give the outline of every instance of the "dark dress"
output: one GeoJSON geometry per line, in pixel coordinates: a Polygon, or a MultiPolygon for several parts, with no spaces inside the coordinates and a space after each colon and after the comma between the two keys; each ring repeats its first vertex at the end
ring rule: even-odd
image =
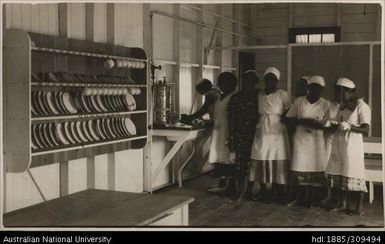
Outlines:
{"type": "Polygon", "coordinates": [[[259,117],[258,110],[258,96],[259,90],[244,90],[240,91],[233,95],[229,103],[228,108],[234,121],[232,134],[233,142],[233,149],[235,152],[236,170],[243,174],[247,174],[249,170],[250,157],[252,144],[254,139],[256,126],[259,117]]]}

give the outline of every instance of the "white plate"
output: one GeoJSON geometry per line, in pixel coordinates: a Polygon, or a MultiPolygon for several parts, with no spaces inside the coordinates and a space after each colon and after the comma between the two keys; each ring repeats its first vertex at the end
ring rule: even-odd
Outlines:
{"type": "Polygon", "coordinates": [[[79,136],[79,139],[83,142],[88,142],[88,140],[86,136],[83,132],[82,127],[82,125],[80,121],[76,121],[78,122],[75,122],[76,131],[78,136],[79,136]]]}
{"type": "Polygon", "coordinates": [[[108,110],[104,105],[102,101],[101,96],[96,96],[96,101],[99,106],[102,110],[104,112],[108,112],[108,110]]]}
{"type": "Polygon", "coordinates": [[[63,114],[67,114],[70,113],[66,107],[65,106],[63,100],[63,92],[58,92],[56,95],[57,102],[60,107],[60,110],[61,108],[63,114]]]}
{"type": "Polygon", "coordinates": [[[41,106],[39,106],[41,109],[43,113],[43,115],[48,115],[50,114],[48,108],[46,106],[44,92],[40,91],[37,92],[37,96],[38,104],[41,106]]]}
{"type": "Polygon", "coordinates": [[[87,126],[87,121],[81,121],[81,129],[83,133],[89,142],[94,141],[94,139],[91,135],[87,127],[88,125],[87,126]]]}
{"type": "Polygon", "coordinates": [[[120,135],[116,128],[114,123],[113,122],[112,118],[110,119],[109,117],[107,120],[108,127],[112,133],[114,138],[119,138],[120,136],[120,135]]]}
{"type": "Polygon", "coordinates": [[[48,106],[53,113],[53,114],[57,115],[61,113],[55,108],[53,101],[53,96],[52,92],[48,92],[50,91],[46,92],[45,96],[47,101],[48,106]]]}
{"type": "Polygon", "coordinates": [[[75,106],[71,96],[70,93],[66,92],[65,91],[62,95],[62,100],[65,107],[70,113],[77,113],[77,110],[75,106]]]}
{"type": "Polygon", "coordinates": [[[134,98],[131,94],[127,93],[124,97],[124,101],[125,101],[126,108],[128,111],[132,111],[136,109],[136,103],[134,98]]]}
{"type": "Polygon", "coordinates": [[[106,119],[102,119],[102,124],[103,128],[107,135],[108,139],[113,139],[115,136],[113,132],[108,123],[108,120],[106,119]]]}
{"type": "Polygon", "coordinates": [[[77,134],[76,123],[77,122],[73,121],[69,123],[69,126],[72,137],[75,139],[76,143],[81,143],[82,141],[78,133],[77,134]]]}
{"type": "Polygon", "coordinates": [[[48,148],[51,147],[51,146],[47,139],[45,135],[44,129],[43,125],[45,124],[39,124],[37,125],[38,129],[38,134],[41,141],[44,147],[44,148],[48,148]]]}
{"type": "Polygon", "coordinates": [[[32,92],[31,97],[31,113],[34,117],[35,116],[39,115],[39,113],[36,107],[36,105],[34,99],[34,92],[32,92]]]}
{"type": "Polygon", "coordinates": [[[98,113],[104,112],[103,111],[101,107],[100,107],[97,101],[97,97],[96,99],[97,96],[89,96],[90,100],[92,105],[98,113]]]}
{"type": "Polygon", "coordinates": [[[100,139],[96,132],[95,131],[93,124],[93,122],[94,121],[90,120],[88,121],[87,122],[87,127],[88,131],[93,139],[94,140],[100,140],[100,139]]]}
{"type": "Polygon", "coordinates": [[[98,133],[103,140],[107,139],[107,134],[106,136],[105,132],[102,127],[102,121],[99,119],[95,120],[96,122],[96,128],[98,131],[98,133]]]}
{"type": "Polygon", "coordinates": [[[84,94],[80,95],[81,102],[84,108],[86,113],[92,113],[92,112],[91,108],[90,108],[88,103],[87,103],[85,98],[87,98],[83,95],[84,94]]]}
{"type": "Polygon", "coordinates": [[[32,140],[37,147],[40,148],[44,148],[44,146],[43,145],[38,137],[38,126],[35,124],[33,124],[32,127],[32,140]]]}
{"type": "Polygon", "coordinates": [[[120,137],[124,137],[127,136],[125,131],[124,130],[122,126],[121,119],[122,118],[114,118],[112,121],[117,129],[119,133],[120,137]]]}
{"type": "Polygon", "coordinates": [[[70,142],[72,144],[78,143],[77,142],[73,135],[72,134],[70,126],[70,123],[69,122],[65,122],[64,125],[64,134],[70,142]]]}
{"type": "Polygon", "coordinates": [[[42,123],[42,129],[43,135],[45,139],[48,143],[50,147],[55,147],[56,145],[52,137],[51,136],[49,129],[49,124],[44,123],[43,125],[42,123]]]}
{"type": "Polygon", "coordinates": [[[135,124],[133,123],[131,119],[127,118],[124,118],[124,125],[126,128],[129,134],[132,136],[136,135],[136,133],[137,133],[135,124]]]}
{"type": "Polygon", "coordinates": [[[54,131],[55,128],[52,127],[54,127],[53,123],[51,123],[47,124],[47,126],[48,134],[51,140],[57,147],[61,145],[61,144],[54,131]]]}
{"type": "Polygon", "coordinates": [[[63,132],[64,131],[63,128],[63,124],[59,123],[57,124],[56,125],[56,131],[59,138],[61,142],[65,145],[69,145],[70,143],[64,135],[63,132]]]}

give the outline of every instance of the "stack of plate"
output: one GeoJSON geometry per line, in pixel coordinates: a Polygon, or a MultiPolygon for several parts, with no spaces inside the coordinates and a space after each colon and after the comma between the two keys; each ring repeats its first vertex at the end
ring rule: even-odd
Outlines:
{"type": "Polygon", "coordinates": [[[77,113],[77,109],[71,96],[69,92],[62,92],[40,91],[33,91],[31,97],[31,109],[32,115],[37,116],[55,115],[66,114],[73,114],[77,113]]]}
{"type": "MultiPolygon", "coordinates": [[[[135,100],[133,96],[127,93],[126,95],[90,95],[94,94],[93,89],[88,90],[84,90],[83,92],[78,92],[74,94],[74,103],[76,108],[82,113],[94,113],[115,112],[132,111],[136,109],[136,104],[135,100]]],[[[114,93],[118,89],[113,89],[105,88],[107,94],[114,93]]],[[[94,89],[98,92],[95,94],[99,94],[98,89],[94,89]]],[[[105,93],[103,90],[103,94],[105,93]]]]}
{"type": "Polygon", "coordinates": [[[79,74],[75,74],[67,72],[50,72],[43,75],[43,79],[42,79],[36,74],[32,73],[31,80],[34,82],[41,82],[42,80],[48,82],[57,83],[76,83],[97,84],[135,84],[135,82],[129,77],[118,76],[106,75],[101,75],[95,76],[97,75],[79,74]]]}
{"type": "Polygon", "coordinates": [[[98,142],[102,140],[113,140],[137,135],[137,133],[135,125],[130,118],[124,117],[117,118],[108,118],[88,120],[56,123],[41,123],[32,125],[32,149],[46,149],[55,148],[63,146],[98,142]]]}

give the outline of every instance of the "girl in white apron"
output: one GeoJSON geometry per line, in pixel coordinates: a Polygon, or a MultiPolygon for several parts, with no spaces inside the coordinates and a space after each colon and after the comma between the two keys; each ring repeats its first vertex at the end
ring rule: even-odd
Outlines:
{"type": "Polygon", "coordinates": [[[327,194],[326,198],[322,201],[322,205],[327,208],[335,204],[340,201],[341,195],[340,191],[342,180],[342,171],[341,166],[338,159],[338,143],[334,138],[334,134],[338,128],[338,115],[340,107],[341,98],[340,93],[342,87],[339,79],[335,85],[334,96],[334,100],[330,102],[331,118],[330,125],[331,125],[330,129],[327,133],[326,140],[327,138],[327,148],[329,156],[329,161],[326,169],[327,185],[327,194]]]}
{"type": "Polygon", "coordinates": [[[337,132],[334,137],[335,143],[332,145],[336,147],[336,157],[331,159],[331,163],[339,165],[342,178],[341,189],[343,192],[343,198],[340,206],[332,210],[333,211],[347,210],[349,214],[358,216],[362,214],[363,208],[363,203],[364,195],[367,191],[365,179],[364,150],[363,135],[368,133],[371,120],[371,112],[369,107],[362,99],[358,99],[355,95],[355,84],[350,80],[345,78],[341,78],[338,83],[343,87],[341,90],[342,101],[339,113],[337,117],[340,119],[340,124],[337,132]],[[349,195],[354,197],[356,201],[356,207],[352,210],[349,209],[348,199],[349,195]]]}
{"type": "Polygon", "coordinates": [[[275,200],[282,202],[286,186],[288,179],[289,142],[286,127],[281,121],[282,116],[284,116],[290,106],[290,97],[288,92],[277,88],[277,83],[280,77],[279,71],[275,68],[271,67],[266,70],[264,76],[265,86],[265,90],[260,92],[258,99],[258,112],[260,116],[257,126],[251,153],[251,157],[249,181],[259,181],[261,188],[259,194],[252,199],[261,199],[269,201],[267,194],[267,184],[272,184],[272,192],[275,193],[275,200]]]}
{"type": "Polygon", "coordinates": [[[309,89],[307,95],[296,99],[287,113],[284,122],[296,125],[296,130],[293,137],[293,146],[292,161],[290,169],[295,180],[296,191],[299,196],[302,195],[299,190],[304,190],[304,193],[309,193],[311,196],[309,207],[318,207],[319,203],[319,195],[320,191],[319,187],[324,186],[325,182],[325,170],[329,159],[327,143],[324,133],[326,123],[330,118],[330,105],[328,101],[320,97],[325,85],[324,77],[318,76],[313,76],[309,78],[309,89]]]}
{"type": "Polygon", "coordinates": [[[234,171],[234,162],[230,162],[229,158],[230,152],[228,145],[229,135],[228,112],[228,104],[233,93],[237,85],[237,79],[235,75],[229,72],[223,72],[218,77],[218,86],[221,91],[221,97],[217,99],[214,105],[214,114],[213,112],[214,126],[212,132],[211,142],[208,162],[214,164],[215,164],[215,173],[217,177],[220,177],[218,185],[207,190],[210,192],[221,192],[226,190],[226,179],[230,179],[229,186],[235,189],[233,175],[234,171]]]}

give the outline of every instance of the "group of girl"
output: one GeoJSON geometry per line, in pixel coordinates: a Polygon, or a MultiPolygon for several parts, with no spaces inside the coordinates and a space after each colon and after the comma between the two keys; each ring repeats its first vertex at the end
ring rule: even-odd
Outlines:
{"type": "Polygon", "coordinates": [[[371,117],[370,107],[363,100],[355,97],[355,83],[347,78],[339,78],[335,84],[335,92],[333,102],[320,97],[326,85],[323,76],[315,75],[302,78],[298,84],[303,83],[293,103],[288,91],[276,88],[281,77],[279,70],[270,66],[263,74],[264,89],[260,90],[255,88],[259,80],[255,71],[250,70],[242,74],[240,90],[235,92],[238,83],[235,75],[229,72],[221,73],[218,77],[218,90],[213,91],[211,86],[200,94],[211,97],[205,104],[207,112],[212,107],[212,117],[214,121],[209,158],[209,163],[215,163],[215,172],[219,179],[218,184],[208,190],[212,192],[226,192],[234,195],[238,204],[243,198],[268,202],[278,202],[289,206],[298,203],[313,207],[326,206],[331,211],[345,211],[351,215],[360,215],[363,211],[363,199],[366,192],[363,141],[363,135],[368,134],[371,117]],[[350,195],[356,199],[356,205],[352,210],[349,206],[350,195]],[[259,191],[255,194],[253,190],[255,181],[259,183],[259,191]]]}

